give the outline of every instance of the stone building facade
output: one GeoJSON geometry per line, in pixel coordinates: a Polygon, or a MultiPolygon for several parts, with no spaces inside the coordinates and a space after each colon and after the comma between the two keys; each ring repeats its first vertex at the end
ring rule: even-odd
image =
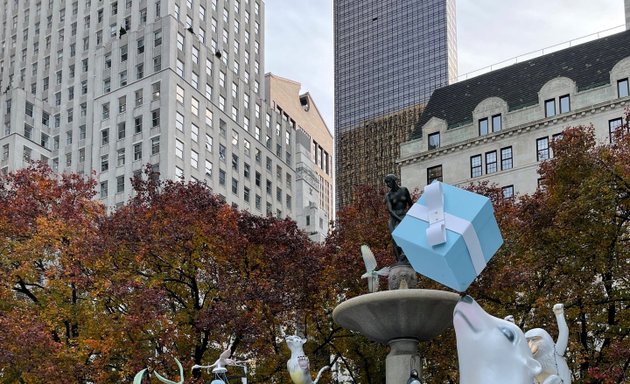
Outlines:
{"type": "Polygon", "coordinates": [[[625,112],[630,105],[629,89],[630,67],[630,30],[572,47],[491,72],[436,90],[431,98],[411,139],[402,145],[399,160],[403,182],[406,186],[422,188],[435,179],[457,185],[488,181],[502,186],[505,196],[534,192],[541,182],[537,170],[540,162],[553,156],[550,143],[568,127],[593,125],[598,141],[605,143],[611,141],[615,131],[624,122],[625,112]]]}

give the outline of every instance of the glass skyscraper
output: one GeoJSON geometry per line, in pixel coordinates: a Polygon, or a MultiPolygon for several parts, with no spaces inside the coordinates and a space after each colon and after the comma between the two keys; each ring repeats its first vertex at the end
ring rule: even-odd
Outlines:
{"type": "MultiPolygon", "coordinates": [[[[426,102],[434,89],[447,85],[457,74],[455,7],[455,0],[334,0],[335,54],[335,128],[337,143],[337,186],[339,192],[346,187],[343,179],[344,147],[340,140],[343,133],[358,129],[368,122],[426,102]]],[[[352,161],[368,161],[361,158],[352,161]]]]}

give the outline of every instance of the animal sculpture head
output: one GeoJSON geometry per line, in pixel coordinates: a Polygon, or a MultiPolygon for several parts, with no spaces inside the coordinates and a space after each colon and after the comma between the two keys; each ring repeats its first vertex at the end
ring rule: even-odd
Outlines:
{"type": "Polygon", "coordinates": [[[535,329],[528,330],[525,334],[526,339],[528,342],[530,349],[534,356],[534,357],[548,355],[554,353],[554,348],[555,342],[547,331],[541,328],[533,328],[535,329]]]}
{"type": "Polygon", "coordinates": [[[285,340],[287,344],[287,345],[292,352],[302,351],[303,350],[303,346],[306,342],[307,340],[300,337],[296,335],[286,336],[285,340]]]}
{"type": "Polygon", "coordinates": [[[533,357],[525,337],[521,329],[511,322],[491,316],[482,309],[469,295],[461,299],[455,307],[453,321],[456,333],[460,378],[460,384],[532,384],[536,375],[541,372],[541,365],[533,357]]]}

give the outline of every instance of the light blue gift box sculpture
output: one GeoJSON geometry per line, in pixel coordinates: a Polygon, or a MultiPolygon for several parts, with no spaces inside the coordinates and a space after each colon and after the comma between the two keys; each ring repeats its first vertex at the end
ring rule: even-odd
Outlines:
{"type": "Polygon", "coordinates": [[[419,273],[453,289],[461,292],[465,291],[484,268],[503,242],[493,211],[491,201],[484,196],[439,182],[435,181],[426,187],[423,195],[409,210],[404,218],[392,233],[395,241],[403,250],[413,268],[419,273]]]}

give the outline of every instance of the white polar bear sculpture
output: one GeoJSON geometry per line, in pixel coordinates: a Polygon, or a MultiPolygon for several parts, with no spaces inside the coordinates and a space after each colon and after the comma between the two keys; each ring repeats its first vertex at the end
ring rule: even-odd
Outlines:
{"type": "Polygon", "coordinates": [[[571,375],[564,356],[568,345],[568,327],[564,315],[564,309],[563,304],[556,304],[553,308],[558,327],[558,337],[555,343],[549,333],[543,329],[539,328],[528,330],[525,335],[534,358],[542,365],[542,371],[535,377],[535,384],[553,384],[558,383],[571,384],[571,375]]]}
{"type": "Polygon", "coordinates": [[[514,324],[508,321],[494,317],[485,312],[470,296],[464,296],[457,304],[454,309],[453,320],[456,335],[459,364],[460,384],[530,384],[534,383],[535,378],[542,370],[541,364],[534,359],[522,330],[514,324]]]}
{"type": "Polygon", "coordinates": [[[316,378],[313,382],[312,378],[311,380],[309,358],[304,354],[303,345],[307,340],[295,335],[285,337],[285,340],[291,352],[291,356],[287,363],[287,369],[294,384],[317,384],[323,372],[331,367],[327,366],[320,369],[316,378]]]}

